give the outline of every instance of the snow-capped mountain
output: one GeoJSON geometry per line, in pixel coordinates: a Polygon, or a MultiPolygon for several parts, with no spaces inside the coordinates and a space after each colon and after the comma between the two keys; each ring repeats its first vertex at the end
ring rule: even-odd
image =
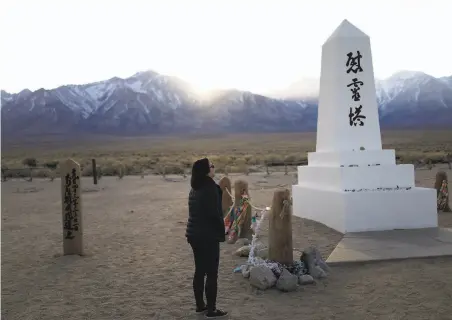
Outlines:
{"type": "MultiPolygon", "coordinates": [[[[439,78],[436,78],[422,72],[405,71],[401,71],[384,80],[376,80],[376,86],[377,100],[379,107],[379,113],[382,126],[401,127],[436,126],[445,126],[452,127],[452,76],[439,78]]],[[[302,99],[311,101],[317,103],[320,81],[313,79],[303,79],[291,85],[284,90],[271,93],[271,97],[289,100],[295,100],[302,99]]]]}
{"type": "Polygon", "coordinates": [[[404,126],[414,126],[418,125],[429,126],[447,126],[452,127],[452,86],[451,77],[441,78],[436,78],[421,72],[413,72],[403,71],[397,73],[383,81],[377,81],[376,85],[377,93],[377,99],[380,109],[380,116],[383,124],[395,126],[402,122],[404,126]]]}
{"type": "Polygon", "coordinates": [[[440,80],[450,87],[452,87],[452,76],[448,76],[450,77],[444,77],[440,78],[440,80]]]}
{"type": "MultiPolygon", "coordinates": [[[[24,90],[16,94],[10,94],[1,90],[2,133],[8,135],[24,134],[88,132],[126,134],[215,131],[278,131],[315,130],[317,114],[316,80],[310,78],[304,87],[302,81],[291,87],[290,91],[295,94],[271,98],[247,92],[235,90],[219,90],[211,93],[207,96],[199,96],[189,84],[177,78],[161,75],[152,71],[138,73],[126,79],[114,78],[104,81],[82,85],[68,85],[50,90],[40,89],[36,91],[24,90]]],[[[400,72],[385,80],[377,82],[376,86],[382,124],[402,127],[413,126],[452,126],[452,77],[435,78],[421,72],[400,72]]]]}

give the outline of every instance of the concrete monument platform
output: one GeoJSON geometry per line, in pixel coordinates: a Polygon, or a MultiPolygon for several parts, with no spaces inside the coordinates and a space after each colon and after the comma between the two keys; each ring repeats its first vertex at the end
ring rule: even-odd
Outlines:
{"type": "Polygon", "coordinates": [[[395,230],[362,232],[353,232],[345,234],[343,238],[336,247],[327,259],[327,263],[331,265],[375,261],[395,260],[413,258],[421,258],[445,256],[452,256],[452,228],[423,228],[421,229],[395,230]]]}

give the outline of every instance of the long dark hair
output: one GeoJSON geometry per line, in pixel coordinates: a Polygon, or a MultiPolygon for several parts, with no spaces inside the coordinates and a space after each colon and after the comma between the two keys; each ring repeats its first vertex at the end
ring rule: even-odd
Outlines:
{"type": "Polygon", "coordinates": [[[210,166],[209,161],[207,158],[203,158],[198,160],[194,162],[192,167],[191,182],[191,187],[195,190],[200,188],[204,186],[211,178],[208,175],[210,171],[210,166]]]}

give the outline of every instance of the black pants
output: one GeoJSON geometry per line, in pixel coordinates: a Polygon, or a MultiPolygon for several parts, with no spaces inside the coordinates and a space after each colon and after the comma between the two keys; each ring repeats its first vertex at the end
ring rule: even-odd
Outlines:
{"type": "Polygon", "coordinates": [[[220,246],[219,242],[190,240],[189,242],[193,250],[195,265],[195,271],[193,281],[193,289],[197,308],[199,309],[204,307],[203,291],[205,291],[207,302],[207,307],[210,312],[216,309],[217,287],[218,272],[220,251],[220,246]],[[204,287],[204,279],[206,275],[207,280],[204,287]]]}

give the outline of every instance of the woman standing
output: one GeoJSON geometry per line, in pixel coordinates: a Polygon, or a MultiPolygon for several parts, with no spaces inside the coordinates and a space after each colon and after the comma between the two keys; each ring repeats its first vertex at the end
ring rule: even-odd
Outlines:
{"type": "Polygon", "coordinates": [[[228,313],[216,308],[218,270],[220,254],[220,242],[225,242],[225,232],[222,209],[221,206],[222,192],[220,188],[213,179],[215,172],[214,166],[206,157],[195,162],[192,167],[191,186],[188,203],[189,207],[189,215],[186,232],[186,237],[192,248],[195,262],[195,271],[193,281],[193,287],[196,304],[196,312],[199,314],[205,314],[205,318],[210,319],[216,319],[225,317],[228,313]],[[207,305],[204,301],[203,294],[205,290],[207,305]],[[206,282],[204,287],[204,279],[206,276],[206,282]]]}

